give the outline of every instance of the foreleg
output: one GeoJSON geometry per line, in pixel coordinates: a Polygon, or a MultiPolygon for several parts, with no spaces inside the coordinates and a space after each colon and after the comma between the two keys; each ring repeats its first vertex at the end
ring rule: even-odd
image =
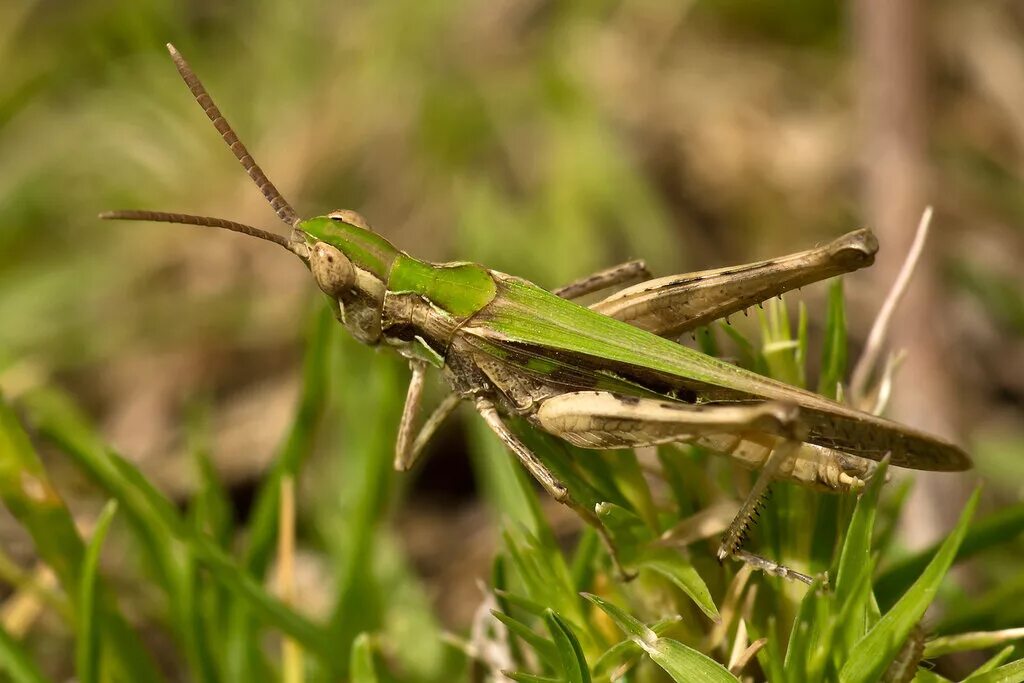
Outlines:
{"type": "Polygon", "coordinates": [[[412,374],[400,423],[396,443],[394,466],[397,471],[408,471],[417,462],[424,448],[438,428],[457,407],[462,399],[457,394],[449,393],[416,432],[415,425],[420,409],[427,365],[424,361],[409,361],[412,374]]]}

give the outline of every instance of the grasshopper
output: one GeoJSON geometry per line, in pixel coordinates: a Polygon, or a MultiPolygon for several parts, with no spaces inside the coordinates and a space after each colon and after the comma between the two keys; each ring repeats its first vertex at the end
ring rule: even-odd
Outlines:
{"type": "Polygon", "coordinates": [[[878,243],[868,230],[857,230],[819,247],[780,258],[740,266],[653,279],[641,261],[632,261],[549,291],[523,279],[467,262],[427,263],[398,250],[355,211],[341,210],[302,220],[252,158],[179,51],[167,45],[179,73],[219,133],[291,233],[286,236],[220,218],[138,210],[101,213],[100,218],[178,223],[227,229],[278,244],[302,260],[339,320],[360,343],[391,348],[409,360],[411,379],[397,435],[395,463],[399,470],[410,468],[435,430],[462,400],[471,402],[489,427],[550,494],[596,527],[617,561],[613,541],[592,510],[574,500],[569,491],[508,426],[508,415],[520,416],[533,426],[584,449],[630,448],[671,443],[698,444],[762,471],[719,546],[718,559],[734,556],[769,572],[810,582],[810,578],[741,550],[742,537],[769,482],[777,477],[825,491],[853,491],[863,486],[877,461],[889,454],[893,465],[923,470],[954,471],[970,468],[970,458],[956,446],[910,428],[740,368],[677,343],[676,337],[795,288],[872,264],[878,243]],[[441,372],[452,391],[418,428],[424,380],[430,367],[441,372]],[[576,302],[578,298],[642,280],[587,307],[576,302]]]}

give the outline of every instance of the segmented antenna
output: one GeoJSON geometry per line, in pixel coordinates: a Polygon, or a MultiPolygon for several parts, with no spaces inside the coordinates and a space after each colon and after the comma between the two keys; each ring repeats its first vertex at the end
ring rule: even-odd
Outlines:
{"type": "Polygon", "coordinates": [[[300,218],[258,165],[235,133],[187,62],[172,44],[168,43],[167,47],[182,78],[195,98],[233,153],[283,222],[290,226],[294,226],[300,218]]]}
{"type": "Polygon", "coordinates": [[[290,250],[288,239],[283,236],[251,226],[220,218],[185,214],[140,210],[107,211],[99,214],[99,218],[110,220],[134,220],[184,224],[220,228],[245,234],[256,237],[276,243],[290,250]]]}

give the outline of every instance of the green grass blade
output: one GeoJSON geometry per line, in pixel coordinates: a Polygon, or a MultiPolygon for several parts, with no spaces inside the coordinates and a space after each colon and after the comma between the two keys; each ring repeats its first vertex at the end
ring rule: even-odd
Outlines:
{"type": "Polygon", "coordinates": [[[614,645],[603,653],[599,657],[592,667],[594,675],[600,680],[607,680],[613,669],[617,667],[627,658],[637,656],[643,653],[639,646],[630,638],[627,638],[614,645]]]}
{"type": "Polygon", "coordinates": [[[371,638],[367,633],[360,633],[353,641],[351,655],[351,683],[378,683],[379,679],[377,671],[371,638]]]}
{"type": "Polygon", "coordinates": [[[530,615],[540,618],[543,618],[547,608],[542,604],[527,597],[516,593],[502,590],[496,590],[495,594],[498,599],[505,602],[510,606],[523,611],[530,615]]]}
{"type": "MultiPolygon", "coordinates": [[[[505,546],[530,599],[555,610],[582,629],[588,625],[583,617],[582,607],[571,576],[560,553],[555,548],[547,548],[545,543],[535,537],[526,529],[521,527],[507,529],[504,534],[505,546]]],[[[596,640],[591,632],[587,632],[585,636],[588,645],[596,640]]]]}
{"type": "MultiPolygon", "coordinates": [[[[645,523],[651,529],[656,533],[660,532],[658,513],[649,485],[635,452],[627,449],[603,452],[599,455],[602,460],[611,461],[616,487],[629,502],[630,506],[645,523]]],[[[581,460],[586,466],[597,459],[581,452],[581,460]]]]}
{"type": "Polygon", "coordinates": [[[134,468],[119,465],[118,459],[99,437],[79,410],[67,396],[57,391],[37,391],[26,398],[26,406],[40,434],[53,442],[66,453],[81,470],[109,496],[118,500],[122,515],[132,528],[149,564],[155,571],[162,586],[169,594],[173,594],[177,579],[177,565],[173,545],[167,541],[172,527],[177,524],[177,509],[161,494],[157,493],[141,474],[130,481],[125,474],[134,468]]]}
{"type": "Polygon", "coordinates": [[[919,623],[925,611],[932,601],[941,581],[951,565],[965,535],[981,491],[976,489],[967,504],[957,525],[920,577],[906,593],[871,629],[855,646],[840,673],[840,680],[844,683],[865,683],[876,680],[884,671],[910,633],[911,629],[919,623]]]}
{"type": "MultiPolygon", "coordinates": [[[[85,551],[85,546],[63,501],[52,485],[35,451],[9,405],[0,397],[0,499],[31,536],[38,556],[52,569],[66,592],[77,599],[85,551]]],[[[110,640],[114,664],[120,674],[131,680],[159,681],[164,680],[146,649],[141,644],[136,633],[106,599],[101,591],[99,599],[102,605],[104,634],[110,640]]]]}
{"type": "Polygon", "coordinates": [[[698,349],[704,354],[715,357],[721,357],[721,351],[713,327],[707,326],[696,329],[694,335],[697,341],[698,349]]]}
{"type": "Polygon", "coordinates": [[[8,633],[0,622],[0,671],[7,675],[12,683],[49,683],[48,679],[41,672],[29,653],[8,633]]]}
{"type": "Polygon", "coordinates": [[[1024,628],[1015,628],[998,631],[965,633],[934,638],[925,644],[924,658],[929,659],[956,652],[986,649],[1012,641],[1024,639],[1024,628]]]}
{"type": "Polygon", "coordinates": [[[393,461],[395,430],[400,418],[408,377],[408,365],[396,359],[387,359],[347,338],[338,357],[339,371],[344,368],[348,382],[359,382],[360,392],[353,392],[350,387],[340,387],[335,398],[339,405],[337,419],[332,426],[342,434],[348,447],[330,480],[338,484],[337,503],[319,506],[319,524],[330,532],[328,540],[339,567],[335,601],[327,624],[334,650],[329,666],[337,679],[347,673],[352,642],[361,631],[376,632],[383,628],[388,607],[388,593],[381,581],[379,560],[382,552],[382,528],[395,480],[393,461]]]}
{"type": "Polygon", "coordinates": [[[593,594],[583,594],[583,596],[604,611],[615,623],[626,634],[650,656],[652,660],[671,676],[678,683],[707,683],[730,682],[735,683],[738,679],[720,664],[698,651],[675,640],[659,637],[656,632],[615,605],[593,594]]]}
{"type": "Polygon", "coordinates": [[[540,635],[524,623],[507,614],[496,610],[491,610],[492,615],[506,626],[510,632],[523,640],[538,656],[544,662],[552,668],[557,668],[559,661],[559,654],[555,643],[550,639],[540,635]]]}
{"type": "MultiPolygon", "coordinates": [[[[296,412],[287,434],[257,492],[248,524],[248,538],[243,550],[242,567],[256,576],[262,578],[272,557],[277,536],[281,483],[286,476],[297,477],[304,463],[311,454],[328,406],[329,379],[334,375],[330,365],[336,322],[328,306],[317,306],[310,317],[307,329],[300,395],[296,412]]],[[[232,644],[228,657],[230,677],[244,678],[249,675],[246,668],[253,660],[258,661],[260,654],[252,649],[254,625],[244,612],[244,604],[234,603],[228,618],[227,637],[232,644]]]]}
{"type": "Polygon", "coordinates": [[[297,477],[302,465],[313,451],[314,443],[326,411],[330,357],[336,321],[327,306],[319,306],[313,315],[306,338],[308,340],[303,363],[302,387],[297,410],[284,442],[257,494],[248,528],[249,538],[245,551],[243,566],[258,577],[262,577],[273,554],[277,535],[277,526],[281,481],[286,476],[297,477]]]}
{"type": "Polygon", "coordinates": [[[625,634],[646,650],[645,643],[648,647],[657,640],[658,636],[656,632],[642,623],[624,610],[596,595],[583,592],[582,596],[605,612],[625,634]]]}
{"type": "Polygon", "coordinates": [[[624,565],[629,566],[637,562],[649,543],[654,539],[654,534],[641,518],[632,511],[610,502],[603,502],[596,506],[597,517],[613,538],[620,560],[624,565]]]}
{"type": "Polygon", "coordinates": [[[503,671],[503,674],[510,679],[519,683],[564,683],[563,679],[543,676],[523,672],[503,671]]]}
{"type": "Polygon", "coordinates": [[[762,341],[761,354],[767,364],[768,375],[792,385],[801,386],[803,372],[797,361],[800,351],[800,342],[792,334],[787,305],[784,300],[772,299],[764,305],[763,310],[758,310],[762,341]]]}
{"type": "Polygon", "coordinates": [[[667,578],[684,592],[699,607],[701,611],[711,619],[716,621],[720,618],[718,610],[714,602],[709,589],[703,579],[691,563],[680,552],[665,548],[655,548],[646,552],[637,564],[638,568],[642,569],[646,568],[658,573],[667,578]]]}
{"type": "Polygon", "coordinates": [[[84,546],[64,502],[52,485],[26,434],[22,429],[9,405],[0,396],[0,499],[31,535],[39,557],[52,568],[70,596],[77,594],[79,574],[84,553],[84,546]]]}
{"type": "Polygon", "coordinates": [[[838,386],[845,376],[847,361],[847,338],[842,278],[835,278],[829,288],[825,333],[822,352],[821,371],[817,392],[834,400],[837,396],[838,386]]]}
{"type": "MultiPolygon", "coordinates": [[[[768,617],[767,626],[767,643],[757,654],[758,659],[766,673],[768,680],[774,683],[786,683],[790,680],[784,667],[784,658],[781,648],[780,639],[778,635],[779,630],[777,618],[773,615],[768,617]]],[[[756,638],[756,632],[752,632],[751,636],[756,638]]]]}
{"type": "Polygon", "coordinates": [[[180,564],[174,553],[189,550],[206,567],[221,585],[248,603],[249,607],[269,624],[283,631],[298,641],[307,649],[323,657],[333,657],[334,647],[328,647],[324,630],[290,609],[271,595],[250,575],[244,572],[236,561],[206,536],[196,534],[167,499],[131,464],[102,445],[69,405],[44,397],[35,403],[36,413],[42,421],[40,429],[76,458],[76,462],[110,495],[119,501],[127,516],[134,520],[137,534],[150,536],[147,547],[152,548],[166,575],[168,595],[178,596],[180,564]],[[168,540],[176,541],[183,546],[176,546],[168,540]]]}
{"type": "MultiPolygon", "coordinates": [[[[989,515],[972,525],[958,551],[956,559],[958,561],[971,557],[987,549],[1004,544],[1024,532],[1024,503],[1019,503],[989,515]]],[[[876,581],[876,594],[882,607],[891,605],[907,588],[936,554],[939,544],[935,545],[912,555],[883,571],[876,581]]]]}
{"type": "Polygon", "coordinates": [[[799,387],[807,387],[807,363],[809,340],[809,320],[807,306],[802,300],[798,307],[797,348],[795,354],[795,361],[797,370],[799,374],[799,387]]]}
{"type": "Polygon", "coordinates": [[[213,538],[221,545],[226,546],[232,535],[232,504],[212,460],[209,443],[209,428],[207,422],[207,411],[205,407],[193,409],[188,420],[187,431],[188,451],[192,459],[198,482],[198,489],[189,504],[189,517],[196,530],[213,538]]]}
{"type": "Polygon", "coordinates": [[[1021,659],[1004,666],[999,666],[1013,655],[1015,649],[1011,646],[1007,646],[1001,650],[987,661],[967,678],[963,682],[971,681],[973,683],[1020,683],[1024,678],[1024,672],[1021,668],[1024,664],[1021,659]]]}
{"type": "MultiPolygon", "coordinates": [[[[731,325],[726,324],[722,321],[718,321],[718,327],[734,342],[738,355],[738,365],[745,368],[765,375],[769,373],[767,361],[761,353],[745,335],[731,325]]],[[[759,315],[763,314],[759,310],[759,315]]]]}
{"type": "MultiPolygon", "coordinates": [[[[643,651],[632,638],[627,638],[617,643],[604,652],[593,665],[592,672],[600,680],[605,680],[615,668],[629,659],[642,655],[643,651]]],[[[682,621],[681,617],[672,617],[653,624],[650,628],[660,637],[676,626],[682,621]]]]}
{"type": "Polygon", "coordinates": [[[696,650],[678,641],[667,638],[659,638],[647,652],[651,659],[670,675],[678,683],[735,683],[739,680],[722,665],[696,650]]]}
{"type": "Polygon", "coordinates": [[[851,601],[859,596],[862,600],[869,592],[855,590],[862,582],[864,574],[872,569],[871,540],[880,492],[887,472],[888,462],[884,460],[879,465],[864,491],[859,497],[839,556],[835,585],[836,608],[848,615],[840,626],[840,636],[847,653],[866,631],[867,605],[850,605],[851,601]]]}
{"type": "Polygon", "coordinates": [[[77,615],[78,627],[75,656],[77,680],[81,683],[100,683],[101,649],[101,614],[96,600],[98,568],[101,550],[112,520],[117,511],[117,500],[110,500],[103,508],[97,520],[93,535],[87,546],[83,562],[78,595],[77,615]]]}
{"type": "Polygon", "coordinates": [[[559,657],[565,683],[591,683],[588,665],[578,638],[565,620],[552,610],[548,610],[545,616],[545,621],[559,657]]]}
{"type": "Polygon", "coordinates": [[[818,606],[823,599],[820,588],[820,581],[808,590],[801,602],[797,615],[793,622],[784,661],[784,667],[788,675],[803,680],[809,680],[807,673],[812,643],[812,632],[817,628],[824,628],[824,623],[814,623],[819,613],[818,606]]]}
{"type": "Polygon", "coordinates": [[[588,525],[582,531],[571,559],[570,571],[576,592],[588,590],[594,581],[598,566],[598,559],[602,553],[602,542],[595,529],[588,525]]]}
{"type": "Polygon", "coordinates": [[[291,609],[277,598],[269,594],[261,583],[242,570],[233,558],[207,538],[197,537],[189,539],[189,544],[198,559],[222,585],[239,598],[245,601],[250,609],[267,623],[295,639],[305,649],[317,655],[326,661],[331,661],[338,653],[326,629],[291,609]]]}
{"type": "Polygon", "coordinates": [[[935,634],[951,634],[964,632],[985,630],[993,627],[1002,628],[1012,628],[1024,623],[1024,573],[1018,571],[1016,575],[1009,575],[1003,581],[992,588],[978,595],[960,601],[950,606],[949,612],[932,628],[935,634]]]}

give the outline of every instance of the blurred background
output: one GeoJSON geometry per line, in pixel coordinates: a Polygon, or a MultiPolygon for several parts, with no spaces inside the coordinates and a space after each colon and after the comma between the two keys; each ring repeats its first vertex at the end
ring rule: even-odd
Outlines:
{"type": "MultiPolygon", "coordinates": [[[[903,532],[907,548],[925,545],[948,531],[976,477],[984,479],[990,509],[1024,494],[1024,192],[1024,3],[1012,0],[827,2],[454,0],[183,2],[116,0],[68,2],[9,0],[0,4],[0,387],[10,397],[47,384],[65,388],[79,401],[109,440],[177,501],[186,501],[198,486],[183,427],[196,412],[208,414],[215,467],[230,489],[234,517],[245,520],[256,485],[291,421],[300,382],[303,339],[321,300],[305,269],[278,249],[240,236],[184,226],[99,222],[97,212],[121,207],[203,213],[283,230],[179,79],[163,45],[175,42],[263,168],[301,215],[355,208],[399,247],[423,259],[475,261],[552,287],[628,258],[645,258],[656,275],[721,266],[801,250],[857,227],[871,226],[882,243],[877,266],[845,280],[854,357],[908,249],[924,206],[934,204],[935,215],[923,262],[894,326],[891,347],[906,349],[890,415],[969,445],[978,467],[972,476],[919,478],[903,532]]],[[[498,539],[471,443],[479,436],[462,412],[411,476],[388,475],[375,502],[386,521],[374,543],[382,582],[416,609],[381,617],[395,634],[465,630],[481,598],[473,579],[486,575],[498,539]]],[[[365,454],[390,450],[407,372],[395,359],[341,341],[332,366],[337,413],[299,485],[301,600],[314,615],[351,584],[338,578],[351,547],[351,516],[372,475],[365,454]]],[[[91,519],[101,501],[56,458],[49,464],[73,507],[91,519]]],[[[6,554],[28,563],[32,546],[3,511],[0,541],[6,554]]],[[[425,676],[444,668],[444,648],[425,639],[408,656],[425,676]]],[[[821,335],[824,286],[805,289],[813,334],[821,335]]],[[[1000,565],[977,581],[998,581],[1000,565]]],[[[569,530],[578,522],[552,509],[569,530]]]]}

